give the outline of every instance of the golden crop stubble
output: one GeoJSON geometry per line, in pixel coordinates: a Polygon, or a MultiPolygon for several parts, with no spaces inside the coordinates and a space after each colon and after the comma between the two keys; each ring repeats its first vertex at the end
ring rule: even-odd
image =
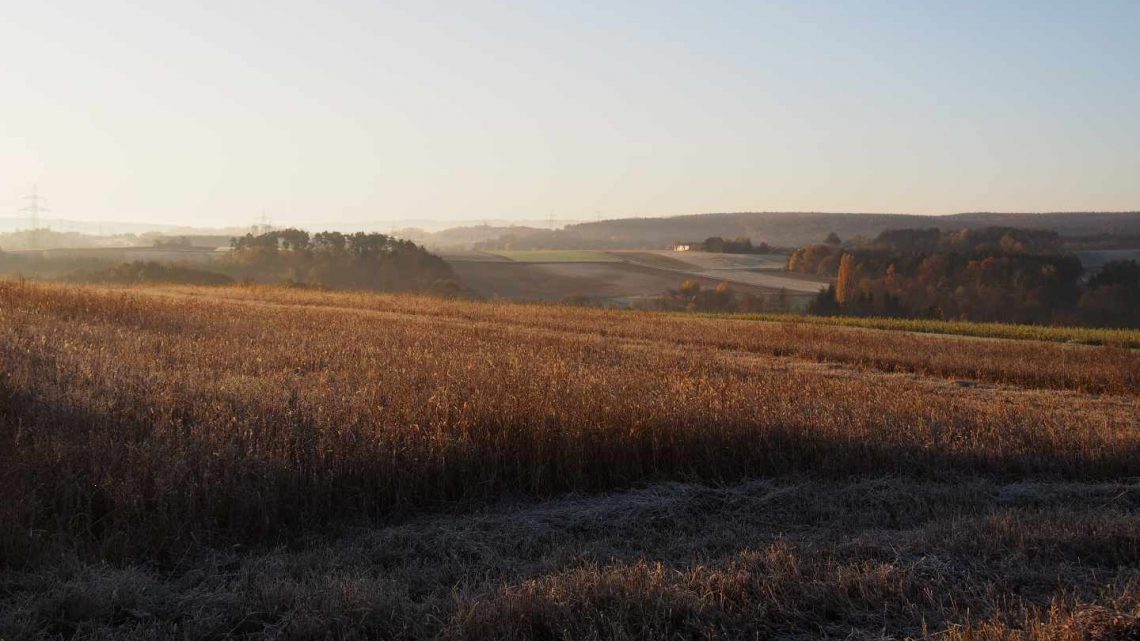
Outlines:
{"type": "Polygon", "coordinates": [[[491,306],[384,297],[377,302],[422,310],[386,316],[344,305],[287,307],[251,300],[225,302],[34,285],[2,290],[0,356],[5,364],[7,405],[0,434],[10,447],[4,479],[13,531],[48,530],[135,546],[150,532],[155,546],[204,530],[266,536],[284,527],[311,527],[331,518],[367,520],[450,500],[602,489],[666,478],[728,479],[765,474],[935,474],[961,470],[1020,475],[1041,473],[1109,476],[1136,472],[1137,430],[1133,401],[1041,392],[957,388],[932,380],[828,368],[755,354],[748,340],[801,340],[778,326],[754,327],[743,342],[703,319],[688,328],[685,341],[666,341],[650,316],[569,314],[576,331],[567,331],[548,308],[491,306]],[[505,309],[516,314],[515,322],[499,322],[505,309]]]}
{"type": "Polygon", "coordinates": [[[1094,393],[1137,394],[1140,390],[1140,351],[1027,340],[1002,340],[863,329],[794,322],[771,323],[725,318],[684,317],[650,312],[621,312],[508,303],[476,303],[433,299],[420,296],[313,292],[264,288],[182,288],[170,288],[170,293],[282,305],[365,309],[394,316],[409,315],[541,328],[551,330],[653,340],[691,346],[707,346],[801,359],[848,364],[871,370],[972,379],[988,382],[1048,389],[1069,389],[1094,393]]]}

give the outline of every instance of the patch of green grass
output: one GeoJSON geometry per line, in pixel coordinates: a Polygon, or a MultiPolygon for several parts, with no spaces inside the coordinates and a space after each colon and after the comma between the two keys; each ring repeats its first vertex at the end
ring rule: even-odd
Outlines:
{"type": "Polygon", "coordinates": [[[518,251],[502,251],[488,252],[517,262],[621,262],[618,257],[604,252],[583,250],[522,250],[518,251]]]}
{"type": "Polygon", "coordinates": [[[871,329],[968,336],[983,338],[1023,340],[1034,340],[1095,345],[1110,345],[1131,348],[1140,348],[1140,330],[1028,325],[921,319],[907,319],[860,317],[832,317],[789,314],[705,314],[720,317],[728,316],[741,319],[774,322],[790,322],[817,325],[851,327],[871,329]]]}

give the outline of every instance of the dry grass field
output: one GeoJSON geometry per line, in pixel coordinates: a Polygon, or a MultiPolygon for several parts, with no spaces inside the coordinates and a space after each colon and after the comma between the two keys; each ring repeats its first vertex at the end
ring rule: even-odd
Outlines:
{"type": "Polygon", "coordinates": [[[96,289],[0,280],[0,639],[214,639],[532,638],[543,639],[744,639],[771,638],[1124,639],[1140,635],[1140,352],[1122,348],[658,314],[265,288],[96,289]]]}

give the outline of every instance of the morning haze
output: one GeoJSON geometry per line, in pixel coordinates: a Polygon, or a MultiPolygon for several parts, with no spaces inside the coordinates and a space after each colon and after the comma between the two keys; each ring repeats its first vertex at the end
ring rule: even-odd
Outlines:
{"type": "Polygon", "coordinates": [[[6,8],[0,22],[0,589],[0,641],[716,640],[1120,641],[1140,638],[1140,52],[1137,2],[490,2],[46,0],[6,8]]]}
{"type": "Polygon", "coordinates": [[[56,216],[78,220],[118,220],[218,227],[251,220],[265,210],[277,221],[316,227],[329,221],[535,219],[581,220],[721,211],[843,211],[941,213],[964,211],[1097,211],[1134,209],[1140,197],[1140,130],[1134,116],[1140,110],[1139,47],[1132,31],[1140,12],[1133,2],[867,3],[643,3],[390,3],[362,2],[137,3],[114,0],[97,3],[47,1],[11,8],[0,26],[0,87],[0,189],[10,217],[33,182],[50,195],[56,216]]]}

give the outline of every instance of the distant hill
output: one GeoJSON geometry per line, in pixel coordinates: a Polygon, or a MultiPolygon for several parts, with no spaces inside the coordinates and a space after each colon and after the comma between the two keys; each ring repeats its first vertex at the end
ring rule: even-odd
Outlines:
{"type": "Polygon", "coordinates": [[[500,226],[492,225],[475,225],[454,227],[435,232],[417,228],[408,228],[395,231],[394,235],[400,238],[412,241],[433,250],[469,250],[476,244],[491,241],[497,244],[509,245],[511,238],[528,236],[538,233],[549,233],[551,230],[519,225],[500,226]]]}
{"type": "MultiPolygon", "coordinates": [[[[244,234],[249,231],[249,226],[209,227],[198,227],[176,224],[130,222],[107,220],[92,221],[67,219],[50,217],[40,221],[41,228],[53,230],[58,232],[77,233],[92,235],[114,235],[155,233],[171,235],[187,234],[192,235],[224,235],[228,237],[244,234]]],[[[26,217],[0,217],[0,232],[14,232],[28,229],[30,223],[26,217]]]]}
{"type": "MultiPolygon", "coordinates": [[[[1140,238],[1140,212],[966,213],[942,216],[898,214],[786,212],[749,212],[700,214],[661,218],[631,218],[576,224],[554,231],[536,231],[522,236],[515,234],[510,240],[513,249],[650,248],[665,248],[678,241],[694,241],[716,236],[730,238],[739,236],[781,247],[796,247],[822,240],[833,231],[844,240],[860,235],[871,238],[888,229],[913,228],[937,228],[941,230],[1002,226],[1053,230],[1068,238],[1100,236],[1140,238]]],[[[485,248],[493,248],[493,241],[480,244],[485,248]]]]}

